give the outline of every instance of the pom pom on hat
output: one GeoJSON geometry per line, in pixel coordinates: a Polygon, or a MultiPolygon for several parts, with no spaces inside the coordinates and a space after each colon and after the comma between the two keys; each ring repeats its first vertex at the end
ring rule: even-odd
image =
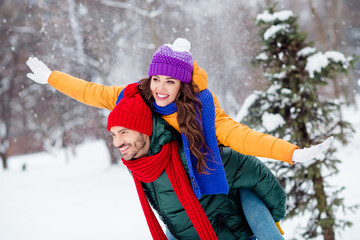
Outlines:
{"type": "Polygon", "coordinates": [[[152,115],[151,111],[148,105],[146,104],[141,96],[137,87],[138,83],[134,83],[127,86],[124,91],[124,96],[111,112],[108,117],[108,121],[107,128],[109,132],[112,126],[119,126],[127,128],[136,131],[140,132],[149,136],[151,136],[152,132],[152,123],[153,125],[152,115]]]}
{"type": "Polygon", "coordinates": [[[160,46],[153,56],[152,61],[149,67],[148,76],[158,75],[162,75],[169,76],[173,78],[177,79],[185,83],[190,83],[192,78],[193,66],[193,59],[190,50],[191,45],[189,41],[183,38],[177,38],[173,44],[167,44],[160,46]]]}
{"type": "Polygon", "coordinates": [[[169,47],[174,51],[183,52],[185,51],[190,53],[191,44],[187,39],[183,38],[177,38],[174,42],[173,44],[164,44],[169,47]]]}

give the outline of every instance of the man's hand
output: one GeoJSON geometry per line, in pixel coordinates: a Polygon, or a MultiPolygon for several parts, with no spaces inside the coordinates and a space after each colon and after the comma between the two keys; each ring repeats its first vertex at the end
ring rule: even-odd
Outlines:
{"type": "Polygon", "coordinates": [[[35,57],[34,58],[30,57],[29,58],[26,62],[26,63],[31,70],[33,72],[27,74],[27,77],[36,82],[42,84],[46,84],[48,83],[48,79],[50,75],[52,72],[43,62],[39,60],[35,57]]]}
{"type": "Polygon", "coordinates": [[[311,147],[309,148],[299,149],[295,149],[293,153],[292,160],[295,163],[301,162],[305,162],[312,159],[317,155],[321,153],[326,151],[329,147],[332,142],[333,142],[334,138],[332,135],[331,137],[330,137],[322,143],[311,147]]]}

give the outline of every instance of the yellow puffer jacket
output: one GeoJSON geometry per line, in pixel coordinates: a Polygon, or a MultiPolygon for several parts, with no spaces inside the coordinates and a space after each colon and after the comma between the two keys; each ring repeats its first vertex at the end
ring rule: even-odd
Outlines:
{"type": "MultiPolygon", "coordinates": [[[[234,150],[243,154],[274,159],[286,162],[293,164],[292,159],[293,151],[299,147],[284,140],[252,130],[247,126],[237,122],[230,118],[221,108],[217,97],[213,94],[215,106],[215,130],[218,143],[223,145],[228,146],[234,150]]],[[[111,110],[115,107],[117,98],[120,93],[124,88],[120,86],[106,86],[85,81],[80,79],[58,71],[53,71],[48,81],[50,85],[68,96],[88,105],[100,108],[105,108],[111,110]]],[[[208,86],[208,80],[206,72],[194,61],[193,81],[199,86],[200,90],[205,90],[208,86]]],[[[179,131],[179,127],[176,119],[177,113],[165,116],[162,116],[169,124],[179,131]]]]}

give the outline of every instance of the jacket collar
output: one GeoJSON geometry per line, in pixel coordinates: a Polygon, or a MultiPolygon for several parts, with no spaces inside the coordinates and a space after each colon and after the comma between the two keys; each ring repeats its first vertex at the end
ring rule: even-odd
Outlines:
{"type": "Polygon", "coordinates": [[[153,111],[152,110],[153,120],[153,130],[150,141],[150,146],[148,156],[154,155],[158,153],[159,153],[162,148],[163,145],[173,140],[177,139],[181,139],[181,135],[170,125],[158,114],[153,111]]]}

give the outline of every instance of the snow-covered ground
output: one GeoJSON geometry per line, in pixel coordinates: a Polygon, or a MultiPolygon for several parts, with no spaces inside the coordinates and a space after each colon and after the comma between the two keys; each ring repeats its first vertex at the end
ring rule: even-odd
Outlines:
{"type": "Polygon", "coordinates": [[[42,153],[10,158],[8,171],[0,171],[0,240],[104,240],[127,239],[151,239],[141,208],[133,181],[125,166],[109,166],[109,157],[104,143],[99,141],[85,143],[77,149],[76,157],[71,157],[67,164],[64,151],[60,151],[56,156],[42,153]],[[25,172],[21,170],[24,163],[28,166],[25,172]]]}
{"type": "MultiPolygon", "coordinates": [[[[76,156],[72,156],[67,162],[63,149],[56,154],[39,153],[10,158],[8,171],[0,170],[0,240],[86,240],[151,239],[139,202],[133,181],[124,166],[109,166],[109,157],[104,143],[99,141],[85,142],[78,148],[76,156]],[[22,171],[23,164],[27,165],[27,171],[22,171]]],[[[334,178],[332,183],[346,187],[343,194],[347,204],[360,204],[360,160],[357,156],[357,152],[360,148],[360,111],[353,108],[344,110],[344,118],[353,123],[354,128],[358,131],[354,136],[349,145],[339,148],[338,155],[343,162],[341,166],[339,175],[334,178]]],[[[360,240],[360,211],[356,214],[349,213],[343,217],[354,222],[352,229],[347,229],[336,239],[345,239],[360,240]]],[[[307,224],[300,218],[282,224],[286,234],[285,239],[293,238],[298,224],[307,224]]]]}

